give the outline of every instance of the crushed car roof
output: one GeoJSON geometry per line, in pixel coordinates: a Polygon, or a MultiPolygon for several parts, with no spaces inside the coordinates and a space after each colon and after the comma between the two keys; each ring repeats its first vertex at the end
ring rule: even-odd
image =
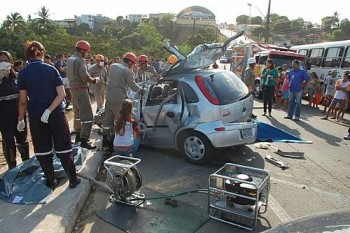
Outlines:
{"type": "Polygon", "coordinates": [[[174,44],[172,44],[170,40],[166,40],[164,43],[165,48],[171,53],[175,55],[178,59],[176,63],[167,69],[162,72],[162,76],[164,77],[171,74],[176,74],[181,73],[192,70],[202,68],[208,66],[212,64],[216,61],[223,55],[231,41],[235,40],[245,33],[242,31],[229,38],[223,43],[201,44],[194,48],[194,50],[187,56],[180,52],[174,44]]]}

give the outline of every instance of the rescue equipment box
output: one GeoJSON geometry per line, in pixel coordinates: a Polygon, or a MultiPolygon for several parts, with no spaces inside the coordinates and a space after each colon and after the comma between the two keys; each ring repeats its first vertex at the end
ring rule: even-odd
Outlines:
{"type": "Polygon", "coordinates": [[[209,180],[208,203],[208,213],[210,218],[236,226],[248,230],[252,230],[257,224],[258,215],[266,212],[267,208],[270,185],[270,175],[266,170],[245,166],[229,163],[227,163],[213,174],[210,175],[209,180]]]}

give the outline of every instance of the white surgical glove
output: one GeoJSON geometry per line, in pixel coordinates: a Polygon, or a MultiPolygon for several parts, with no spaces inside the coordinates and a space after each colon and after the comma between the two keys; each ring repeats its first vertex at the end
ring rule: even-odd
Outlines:
{"type": "Polygon", "coordinates": [[[21,132],[24,131],[25,125],[25,124],[24,120],[20,120],[19,122],[18,120],[17,129],[20,133],[21,132]]]}
{"type": "Polygon", "coordinates": [[[41,121],[44,123],[48,123],[49,115],[50,117],[51,111],[48,109],[46,109],[42,115],[41,117],[41,121]]]}

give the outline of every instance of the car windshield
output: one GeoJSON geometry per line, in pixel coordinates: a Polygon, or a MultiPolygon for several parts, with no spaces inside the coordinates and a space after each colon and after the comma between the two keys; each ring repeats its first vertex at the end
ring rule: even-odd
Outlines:
{"type": "Polygon", "coordinates": [[[300,57],[294,56],[287,56],[283,55],[271,54],[270,57],[274,62],[278,66],[282,66],[283,64],[287,64],[288,68],[292,69],[292,61],[295,60],[299,60],[300,62],[300,67],[304,68],[304,61],[301,61],[300,57]]]}
{"type": "Polygon", "coordinates": [[[234,73],[230,72],[224,72],[220,73],[216,73],[205,77],[205,79],[207,83],[211,88],[215,94],[219,102],[219,105],[224,105],[236,102],[249,94],[248,88],[246,86],[234,73]]]}

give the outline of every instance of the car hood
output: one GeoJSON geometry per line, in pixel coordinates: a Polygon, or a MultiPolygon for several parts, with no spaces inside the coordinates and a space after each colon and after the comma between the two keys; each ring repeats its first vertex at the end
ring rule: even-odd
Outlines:
{"type": "Polygon", "coordinates": [[[174,44],[172,44],[170,40],[166,40],[164,45],[167,50],[178,58],[177,62],[172,66],[167,69],[162,73],[163,78],[164,77],[171,74],[176,74],[186,72],[192,70],[201,68],[209,66],[219,59],[223,55],[231,41],[236,39],[245,33],[242,31],[228,39],[223,43],[201,44],[194,48],[194,49],[190,54],[186,56],[180,52],[174,44]]]}
{"type": "Polygon", "coordinates": [[[350,231],[350,209],[341,210],[319,213],[303,217],[277,226],[269,230],[262,232],[265,233],[288,233],[297,232],[320,233],[328,233],[330,232],[345,233],[350,231]]]}

